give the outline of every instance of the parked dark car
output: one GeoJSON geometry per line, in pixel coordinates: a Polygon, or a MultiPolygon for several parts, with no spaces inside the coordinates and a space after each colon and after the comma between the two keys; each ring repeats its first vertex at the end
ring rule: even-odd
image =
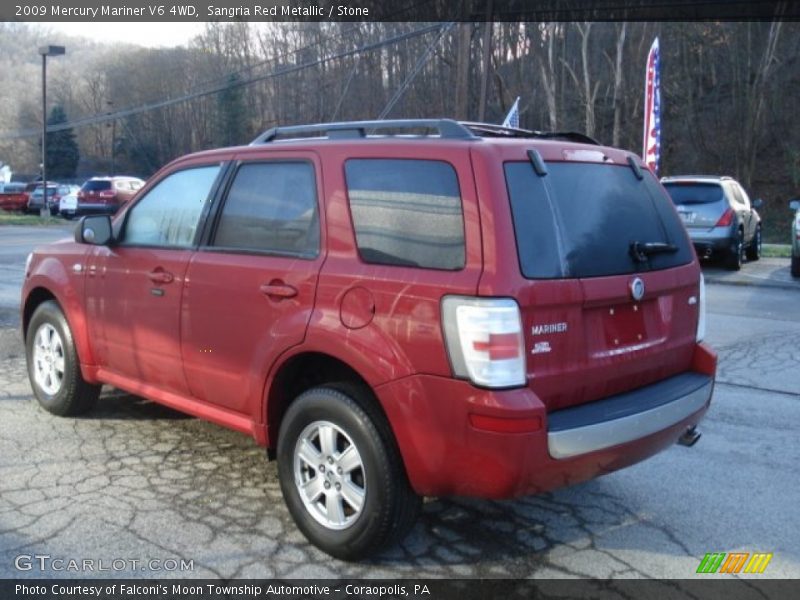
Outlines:
{"type": "MultiPolygon", "coordinates": [[[[55,183],[52,184],[48,182],[47,188],[47,205],[53,215],[58,214],[59,210],[59,204],[61,198],[75,192],[80,188],[76,185],[55,183]]],[[[39,212],[43,206],[43,186],[39,183],[28,198],[27,206],[28,212],[39,212]]]]}
{"type": "Polygon", "coordinates": [[[744,259],[755,261],[760,258],[762,245],[761,218],[756,210],[764,204],[760,198],[751,202],[742,186],[734,178],[723,176],[674,176],[662,178],[662,183],[670,195],[685,225],[699,257],[708,258],[715,254],[723,256],[727,267],[733,270],[740,270],[744,259]]]}
{"type": "Polygon", "coordinates": [[[92,408],[104,383],[250,435],[276,458],[283,497],[300,530],[316,545],[340,559],[362,558],[399,539],[412,527],[424,496],[516,497],[585,481],[643,460],[679,441],[690,446],[699,436],[694,429],[710,406],[717,356],[705,343],[705,290],[699,263],[668,195],[640,158],[620,149],[602,147],[580,134],[551,134],[445,120],[323,124],[278,128],[263,133],[248,147],[225,148],[184,156],[164,167],[114,219],[104,215],[84,216],[71,240],[37,248],[26,264],[21,310],[29,378],[41,406],[56,415],[74,415],[92,408]],[[370,135],[371,131],[417,135],[370,135]]]}
{"type": "MultiPolygon", "coordinates": [[[[33,212],[38,213],[44,206],[44,193],[42,184],[38,184],[29,195],[27,206],[28,212],[33,212]]],[[[60,184],[47,182],[47,195],[48,205],[52,204],[53,200],[57,194],[60,184]]]]}
{"type": "Polygon", "coordinates": [[[145,183],[142,179],[125,176],[113,176],[111,177],[94,177],[88,180],[81,186],[77,196],[78,201],[75,211],[71,216],[76,216],[88,214],[114,214],[128,202],[145,183]]]}

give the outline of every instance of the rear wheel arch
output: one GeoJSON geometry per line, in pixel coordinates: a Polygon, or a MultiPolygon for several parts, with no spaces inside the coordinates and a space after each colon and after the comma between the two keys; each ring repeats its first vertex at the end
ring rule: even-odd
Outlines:
{"type": "Polygon", "coordinates": [[[267,429],[267,447],[273,449],[277,447],[278,434],[282,420],[290,404],[307,390],[322,386],[333,388],[346,394],[350,391],[357,390],[362,408],[373,414],[386,423],[395,440],[391,425],[384,409],[369,383],[358,371],[343,361],[333,356],[318,352],[307,352],[290,357],[280,366],[270,382],[266,395],[265,413],[267,429]]]}

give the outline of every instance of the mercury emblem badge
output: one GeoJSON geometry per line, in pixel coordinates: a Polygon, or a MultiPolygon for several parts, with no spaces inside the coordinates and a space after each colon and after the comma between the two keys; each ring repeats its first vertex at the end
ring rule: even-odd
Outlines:
{"type": "Polygon", "coordinates": [[[638,301],[642,299],[645,293],[645,285],[641,278],[636,277],[630,282],[629,287],[632,298],[636,301],[638,301]]]}

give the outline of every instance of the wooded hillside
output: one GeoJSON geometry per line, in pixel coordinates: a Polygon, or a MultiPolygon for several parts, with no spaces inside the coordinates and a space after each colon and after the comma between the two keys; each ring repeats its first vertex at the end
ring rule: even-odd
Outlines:
{"type": "MultiPolygon", "coordinates": [[[[641,153],[645,56],[655,36],[660,37],[662,72],[662,175],[693,173],[729,174],[739,179],[753,196],[766,199],[767,240],[788,241],[788,199],[800,195],[800,128],[794,120],[800,108],[800,24],[796,23],[535,23],[457,24],[448,29],[423,23],[211,23],[188,47],[154,50],[45,35],[39,26],[0,22],[0,135],[40,128],[40,58],[35,50],[40,43],[64,43],[68,54],[48,62],[49,100],[64,107],[69,121],[122,112],[127,115],[74,128],[81,154],[80,175],[114,171],[147,176],[172,158],[188,152],[221,145],[245,143],[272,125],[366,118],[445,117],[500,122],[516,97],[521,96],[521,127],[581,131],[604,142],[641,153]],[[153,102],[167,105],[145,111],[153,102]]],[[[19,139],[0,139],[0,157],[18,172],[35,173],[39,166],[37,134],[19,139]]]]}

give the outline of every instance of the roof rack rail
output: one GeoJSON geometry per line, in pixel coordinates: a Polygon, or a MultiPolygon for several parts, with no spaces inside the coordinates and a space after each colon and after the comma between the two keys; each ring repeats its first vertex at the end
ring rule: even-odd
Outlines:
{"type": "Polygon", "coordinates": [[[343,122],[277,127],[272,128],[262,133],[249,144],[256,145],[275,141],[278,137],[293,136],[302,136],[306,134],[319,134],[330,138],[364,138],[373,131],[383,129],[417,129],[424,128],[438,130],[440,138],[447,139],[475,139],[476,137],[469,128],[453,120],[447,119],[404,119],[400,120],[380,120],[343,122]]]}
{"type": "Polygon", "coordinates": [[[587,135],[577,132],[547,132],[508,127],[489,123],[485,123],[460,121],[459,124],[480,135],[486,136],[499,137],[538,138],[564,140],[595,145],[601,145],[598,141],[587,135]]]}

